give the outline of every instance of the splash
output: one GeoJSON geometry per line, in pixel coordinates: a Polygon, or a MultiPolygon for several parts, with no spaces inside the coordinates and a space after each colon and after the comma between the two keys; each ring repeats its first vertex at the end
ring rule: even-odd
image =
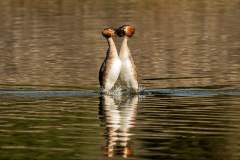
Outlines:
{"type": "Polygon", "coordinates": [[[118,86],[114,86],[110,91],[104,91],[103,87],[102,89],[101,87],[101,92],[107,95],[113,96],[117,96],[122,95],[122,91],[121,93],[122,89],[120,83],[118,86]]]}
{"type": "MultiPolygon", "coordinates": [[[[137,92],[133,90],[129,89],[126,91],[128,92],[122,93],[123,88],[122,90],[122,88],[120,84],[116,86],[115,86],[109,91],[104,91],[103,87],[102,89],[101,87],[101,92],[106,95],[113,96],[119,97],[117,96],[122,95],[137,95],[135,94],[140,95],[147,95],[152,94],[144,89],[147,89],[140,84],[139,83],[139,87],[137,92]]],[[[118,99],[120,98],[115,98],[118,99]]]]}
{"type": "Polygon", "coordinates": [[[144,92],[144,90],[147,88],[143,87],[140,83],[139,86],[138,91],[139,93],[144,92]]]}
{"type": "Polygon", "coordinates": [[[137,92],[133,90],[129,89],[127,90],[127,94],[145,94],[145,89],[147,89],[140,84],[139,85],[138,90],[137,92]]]}

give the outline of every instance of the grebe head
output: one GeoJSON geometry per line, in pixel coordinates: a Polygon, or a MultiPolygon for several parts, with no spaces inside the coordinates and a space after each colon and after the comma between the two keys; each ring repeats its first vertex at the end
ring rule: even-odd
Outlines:
{"type": "Polygon", "coordinates": [[[121,37],[127,35],[125,36],[132,37],[135,32],[135,29],[131,26],[127,25],[123,25],[123,26],[118,28],[116,32],[117,34],[117,36],[121,37]]]}
{"type": "Polygon", "coordinates": [[[109,38],[117,35],[115,34],[116,30],[116,29],[112,27],[108,27],[110,28],[105,28],[102,32],[102,34],[105,38],[109,38]]]}

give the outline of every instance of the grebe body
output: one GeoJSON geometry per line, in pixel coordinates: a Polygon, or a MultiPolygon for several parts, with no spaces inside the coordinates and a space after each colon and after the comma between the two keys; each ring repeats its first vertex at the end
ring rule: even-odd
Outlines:
{"type": "Polygon", "coordinates": [[[115,34],[116,29],[115,29],[111,27],[110,28],[106,28],[102,33],[105,38],[107,39],[109,47],[106,57],[104,61],[101,66],[99,73],[99,77],[100,87],[101,92],[107,93],[111,90],[118,78],[120,73],[121,67],[121,60],[119,59],[115,44],[112,38],[115,34]]]}
{"type": "Polygon", "coordinates": [[[125,25],[121,27],[116,31],[118,36],[122,37],[123,35],[124,37],[120,50],[119,57],[120,59],[122,64],[121,65],[120,77],[121,81],[125,84],[127,88],[135,92],[139,92],[138,86],[139,87],[138,83],[138,79],[137,70],[132,57],[131,54],[130,50],[127,44],[128,37],[132,37],[135,31],[133,27],[126,25],[125,25]]]}

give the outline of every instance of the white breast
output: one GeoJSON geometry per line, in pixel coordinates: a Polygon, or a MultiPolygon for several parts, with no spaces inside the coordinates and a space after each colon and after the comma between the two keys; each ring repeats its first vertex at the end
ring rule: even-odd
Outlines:
{"type": "Polygon", "coordinates": [[[138,91],[138,82],[135,78],[134,74],[134,70],[132,69],[136,66],[132,66],[132,64],[130,60],[128,59],[126,59],[122,61],[122,65],[120,74],[120,78],[123,83],[127,86],[127,88],[131,89],[135,91],[138,91]]]}
{"type": "Polygon", "coordinates": [[[105,90],[109,90],[107,91],[111,90],[112,86],[113,87],[119,76],[121,68],[121,62],[119,58],[120,57],[115,57],[117,58],[113,58],[112,61],[111,66],[108,73],[106,81],[105,90]]]}

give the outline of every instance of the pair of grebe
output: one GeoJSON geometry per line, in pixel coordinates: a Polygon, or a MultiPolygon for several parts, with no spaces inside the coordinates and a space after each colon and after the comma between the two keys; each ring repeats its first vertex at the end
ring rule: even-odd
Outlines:
{"type": "Polygon", "coordinates": [[[125,84],[127,88],[135,92],[138,92],[138,79],[136,67],[132,58],[130,50],[127,44],[128,37],[132,37],[135,31],[136,30],[132,27],[128,25],[122,25],[124,26],[117,28],[119,29],[114,29],[113,27],[107,28],[102,31],[102,35],[107,39],[109,47],[106,57],[100,69],[99,74],[99,79],[101,92],[108,93],[113,87],[119,76],[120,76],[121,81],[125,84]],[[120,37],[124,37],[121,47],[120,52],[118,57],[118,55],[116,47],[112,38],[116,35],[120,37]]]}

